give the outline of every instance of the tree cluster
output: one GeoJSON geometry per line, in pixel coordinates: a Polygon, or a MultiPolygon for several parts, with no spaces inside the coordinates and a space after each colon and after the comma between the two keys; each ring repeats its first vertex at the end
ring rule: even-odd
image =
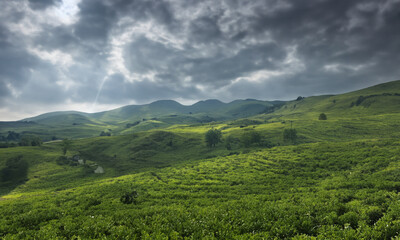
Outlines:
{"type": "Polygon", "coordinates": [[[23,135],[20,142],[20,146],[41,146],[43,142],[41,138],[35,135],[23,135]]]}
{"type": "Polygon", "coordinates": [[[20,134],[13,131],[8,131],[8,134],[5,140],[8,141],[19,141],[21,137],[21,135],[20,134]]]}
{"type": "Polygon", "coordinates": [[[210,129],[210,130],[206,132],[205,139],[206,143],[208,147],[214,147],[219,143],[220,143],[222,138],[222,134],[220,130],[216,129],[210,129]]]}
{"type": "Polygon", "coordinates": [[[111,136],[111,133],[109,132],[102,131],[100,134],[100,136],[111,136]]]}
{"type": "Polygon", "coordinates": [[[260,133],[256,131],[252,130],[250,131],[248,131],[243,134],[242,139],[243,143],[245,147],[249,147],[253,144],[256,144],[261,145],[262,141],[262,139],[260,133]]]}

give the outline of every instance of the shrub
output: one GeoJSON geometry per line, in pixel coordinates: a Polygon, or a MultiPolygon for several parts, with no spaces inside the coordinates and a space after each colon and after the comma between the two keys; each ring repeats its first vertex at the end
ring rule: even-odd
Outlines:
{"type": "Polygon", "coordinates": [[[60,156],[56,161],[57,164],[60,165],[65,165],[69,164],[69,159],[65,156],[60,156]]]}
{"type": "Polygon", "coordinates": [[[138,197],[138,193],[135,191],[133,191],[129,193],[126,193],[120,197],[120,201],[124,204],[133,204],[131,203],[135,204],[137,203],[136,198],[138,197]]]}

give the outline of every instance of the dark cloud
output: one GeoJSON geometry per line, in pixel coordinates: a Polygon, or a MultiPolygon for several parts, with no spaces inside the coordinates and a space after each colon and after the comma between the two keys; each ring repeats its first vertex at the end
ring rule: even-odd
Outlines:
{"type": "MultiPolygon", "coordinates": [[[[20,87],[21,89],[26,82],[27,82],[30,77],[30,70],[36,66],[38,59],[27,52],[25,49],[21,48],[13,43],[13,35],[4,25],[0,25],[0,91],[0,98],[12,97],[12,91],[17,92],[20,87]]],[[[2,102],[0,102],[0,105],[3,105],[2,102]]]]}
{"type": "Polygon", "coordinates": [[[218,16],[208,17],[210,16],[203,16],[191,22],[189,26],[190,36],[190,41],[197,42],[207,42],[211,40],[215,40],[219,41],[223,36],[223,34],[220,29],[218,23],[218,16]]]}
{"type": "Polygon", "coordinates": [[[112,103],[121,104],[135,98],[137,103],[148,103],[152,101],[163,99],[172,99],[179,95],[183,99],[187,99],[199,97],[202,95],[197,90],[191,86],[180,86],[179,84],[155,83],[147,79],[135,82],[128,82],[122,74],[113,74],[106,79],[99,93],[98,102],[108,104],[112,103]]]}
{"type": "Polygon", "coordinates": [[[33,9],[44,9],[51,6],[56,5],[54,4],[59,3],[62,1],[60,0],[28,0],[29,2],[30,7],[33,9]]]}
{"type": "Polygon", "coordinates": [[[111,29],[116,17],[116,12],[111,8],[105,5],[102,1],[94,0],[88,0],[86,1],[82,1],[79,5],[80,10],[79,15],[79,19],[78,23],[74,25],[74,32],[80,41],[101,42],[107,40],[109,34],[109,30],[111,29]]]}
{"type": "MultiPolygon", "coordinates": [[[[220,1],[204,0],[200,1],[94,0],[82,0],[77,6],[77,14],[66,22],[53,21],[65,10],[74,6],[60,7],[67,2],[59,0],[0,1],[1,14],[0,39],[0,106],[12,101],[51,102],[60,103],[68,101],[74,103],[124,104],[130,102],[143,102],[161,99],[176,99],[197,100],[207,98],[218,98],[228,101],[238,98],[287,99],[301,96],[344,92],[399,78],[400,22],[400,0],[375,1],[371,0],[338,1],[330,0],[311,1],[303,0],[262,0],[248,1],[226,0],[220,1]],[[48,10],[57,8],[59,12],[49,15],[48,10]]],[[[68,12],[62,17],[67,18],[72,14],[68,12]]]]}
{"type": "Polygon", "coordinates": [[[174,24],[175,19],[173,14],[171,5],[166,1],[159,1],[131,0],[118,0],[113,2],[112,0],[110,8],[117,12],[121,16],[129,16],[138,21],[155,21],[160,24],[170,27],[174,24]]]}
{"type": "Polygon", "coordinates": [[[190,76],[192,83],[202,83],[214,85],[223,85],[230,81],[250,72],[263,69],[276,70],[287,54],[281,47],[274,43],[268,43],[242,49],[236,54],[232,56],[226,56],[222,55],[209,57],[196,58],[188,57],[193,49],[186,49],[184,50],[174,49],[166,45],[141,37],[127,46],[124,57],[126,65],[131,72],[145,74],[153,72],[159,73],[158,80],[162,82],[179,82],[183,78],[180,76],[190,76]]]}
{"type": "Polygon", "coordinates": [[[62,26],[44,26],[44,31],[38,36],[34,39],[35,45],[44,49],[54,50],[57,49],[61,49],[69,52],[74,50],[76,47],[81,45],[78,39],[74,34],[72,29],[68,27],[62,26]]]}

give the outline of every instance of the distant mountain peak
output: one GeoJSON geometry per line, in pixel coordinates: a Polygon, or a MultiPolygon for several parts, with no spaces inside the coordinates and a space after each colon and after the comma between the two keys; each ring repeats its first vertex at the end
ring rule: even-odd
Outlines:
{"type": "Polygon", "coordinates": [[[217,99],[206,99],[208,100],[203,100],[196,103],[191,106],[193,106],[207,104],[224,104],[224,103],[217,99]]]}
{"type": "Polygon", "coordinates": [[[176,101],[172,100],[158,100],[156,101],[155,101],[149,104],[151,106],[172,106],[170,105],[178,106],[182,106],[181,104],[176,101]]]}

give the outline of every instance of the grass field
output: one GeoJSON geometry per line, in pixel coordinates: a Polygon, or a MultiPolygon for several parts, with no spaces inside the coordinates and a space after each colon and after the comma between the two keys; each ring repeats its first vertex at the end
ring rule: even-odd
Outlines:
{"type": "MultiPolygon", "coordinates": [[[[136,130],[116,126],[112,131],[119,131],[121,135],[73,139],[65,157],[78,155],[85,160],[84,166],[70,160],[63,161],[63,141],[56,141],[33,147],[14,147],[0,149],[0,238],[7,239],[398,239],[400,230],[400,133],[399,128],[400,116],[397,100],[397,82],[342,95],[313,97],[287,103],[276,111],[239,119],[191,124],[183,120],[156,127],[150,126],[164,123],[159,120],[144,121],[132,127],[136,130]],[[206,131],[218,128],[222,133],[222,142],[213,148],[207,147],[204,138],[206,131]],[[283,141],[283,131],[291,128],[296,129],[298,138],[293,142],[283,141]],[[261,140],[256,142],[246,142],[250,133],[257,133],[261,140]],[[106,171],[100,175],[93,172],[99,165],[106,171]],[[327,120],[318,120],[320,113],[327,114],[327,120]]],[[[108,127],[97,122],[89,122],[97,126],[108,127]]]]}

